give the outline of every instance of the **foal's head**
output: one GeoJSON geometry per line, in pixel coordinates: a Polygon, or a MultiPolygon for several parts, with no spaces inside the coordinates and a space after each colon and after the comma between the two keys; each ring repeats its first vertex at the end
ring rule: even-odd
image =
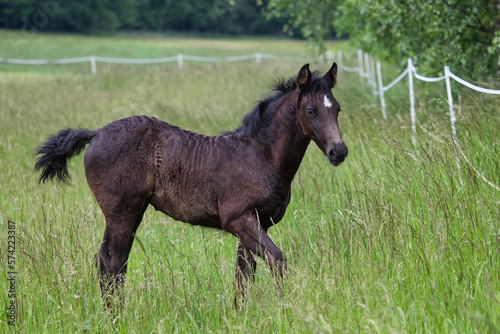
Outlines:
{"type": "Polygon", "coordinates": [[[337,66],[335,62],[329,70],[322,78],[317,78],[310,73],[309,64],[304,65],[301,69],[296,79],[296,85],[299,90],[298,109],[298,120],[304,134],[315,142],[320,149],[327,155],[332,165],[337,166],[341,164],[347,156],[348,150],[342,138],[337,119],[341,109],[339,104],[331,92],[336,83],[337,71],[337,66]]]}

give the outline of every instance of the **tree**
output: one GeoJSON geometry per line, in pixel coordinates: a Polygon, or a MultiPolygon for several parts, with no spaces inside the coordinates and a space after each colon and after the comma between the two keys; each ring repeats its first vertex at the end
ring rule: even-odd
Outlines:
{"type": "Polygon", "coordinates": [[[291,25],[299,27],[310,40],[321,45],[326,35],[326,26],[333,26],[336,31],[349,34],[352,44],[374,55],[387,60],[405,62],[407,58],[412,58],[421,71],[428,75],[435,75],[442,72],[443,64],[449,65],[454,72],[477,78],[497,71],[500,51],[500,2],[489,0],[372,0],[306,0],[298,2],[290,0],[271,0],[267,8],[272,15],[278,15],[282,12],[292,13],[291,25]]]}
{"type": "Polygon", "coordinates": [[[272,34],[281,33],[281,27],[288,17],[265,21],[261,12],[262,8],[255,0],[217,0],[213,1],[199,0],[124,0],[120,1],[104,0],[0,0],[0,28],[19,29],[29,29],[39,31],[63,31],[85,33],[136,29],[140,30],[208,32],[231,34],[272,34]]]}
{"type": "Polygon", "coordinates": [[[331,34],[332,28],[337,26],[332,24],[338,14],[338,8],[341,0],[304,0],[300,1],[288,0],[269,0],[267,7],[269,17],[289,17],[288,22],[283,28],[291,34],[293,34],[294,29],[299,29],[304,38],[312,42],[312,46],[318,53],[324,51],[323,40],[331,34]]]}
{"type": "Polygon", "coordinates": [[[25,19],[28,15],[32,13],[32,8],[36,5],[36,0],[19,0],[15,1],[5,0],[0,0],[0,27],[11,28],[15,28],[20,27],[24,24],[23,19],[25,19]]]}

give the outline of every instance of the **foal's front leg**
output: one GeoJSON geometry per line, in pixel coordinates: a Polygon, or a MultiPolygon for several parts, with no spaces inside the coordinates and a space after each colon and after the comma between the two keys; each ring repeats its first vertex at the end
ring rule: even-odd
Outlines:
{"type": "Polygon", "coordinates": [[[246,249],[244,245],[239,241],[238,246],[236,266],[236,272],[235,276],[236,280],[236,284],[239,291],[244,292],[246,285],[245,283],[250,279],[254,279],[254,276],[257,264],[254,256],[250,250],[246,249]]]}
{"type": "Polygon", "coordinates": [[[223,228],[236,236],[239,240],[236,277],[238,286],[241,289],[243,278],[248,279],[251,273],[255,268],[256,264],[252,254],[255,254],[264,259],[269,266],[272,272],[280,279],[282,279],[285,259],[282,252],[273,242],[260,224],[256,216],[250,213],[248,213],[224,225],[223,228]]]}

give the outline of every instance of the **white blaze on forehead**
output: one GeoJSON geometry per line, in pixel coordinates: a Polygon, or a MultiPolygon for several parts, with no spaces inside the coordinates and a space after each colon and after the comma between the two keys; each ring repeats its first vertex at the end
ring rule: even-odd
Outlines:
{"type": "Polygon", "coordinates": [[[324,95],[324,105],[327,109],[328,108],[332,106],[332,102],[330,101],[326,95],[324,95]]]}

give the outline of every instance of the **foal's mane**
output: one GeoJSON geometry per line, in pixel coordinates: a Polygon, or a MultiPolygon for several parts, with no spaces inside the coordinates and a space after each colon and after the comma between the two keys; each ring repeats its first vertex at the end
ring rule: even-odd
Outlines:
{"type": "MultiPolygon", "coordinates": [[[[251,112],[244,116],[242,123],[234,132],[227,132],[224,134],[235,134],[244,137],[256,137],[268,143],[272,138],[273,134],[266,131],[272,122],[277,108],[273,107],[274,104],[279,101],[286,95],[298,88],[294,77],[288,78],[290,79],[278,78],[276,81],[268,97],[258,102],[251,112]]],[[[310,90],[323,89],[323,82],[318,72],[314,71],[312,74],[310,90]]]]}

